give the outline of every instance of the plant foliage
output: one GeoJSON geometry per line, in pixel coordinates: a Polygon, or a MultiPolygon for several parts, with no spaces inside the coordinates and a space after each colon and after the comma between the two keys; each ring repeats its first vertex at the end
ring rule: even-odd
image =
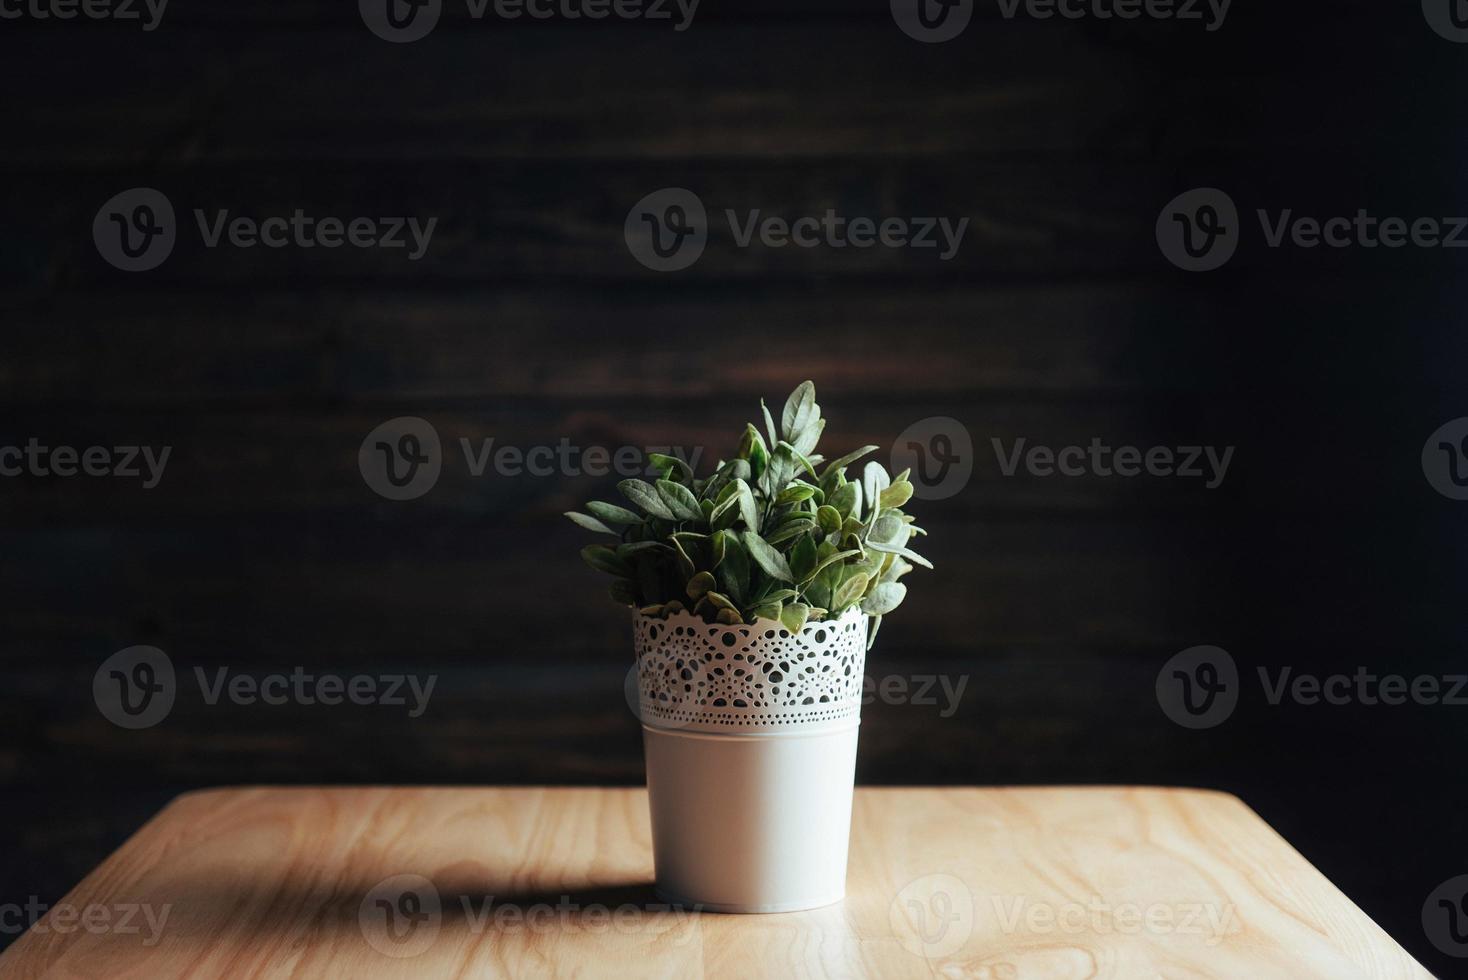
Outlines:
{"type": "Polygon", "coordinates": [[[811,621],[835,620],[855,605],[871,618],[870,639],[874,639],[882,618],[902,603],[907,587],[899,580],[916,565],[933,566],[907,546],[913,536],[925,533],[902,508],[914,494],[907,470],[891,478],[880,462],[866,461],[857,479],[849,479],[845,471],[878,447],[869,445],[828,462],[814,451],[825,426],[812,382],[805,381],[787,398],[777,422],[762,400],[763,430],[749,423],[733,459],[719,462],[712,475],[700,480],[682,459],[655,454],[650,458],[657,480],[624,479],[618,487],[630,507],[596,501],[566,515],[580,527],[616,539],[582,548],[582,556],[590,566],[613,577],[609,592],[615,600],[657,617],[688,609],[712,623],[752,624],[758,619],[777,620],[794,633],[811,621]]]}

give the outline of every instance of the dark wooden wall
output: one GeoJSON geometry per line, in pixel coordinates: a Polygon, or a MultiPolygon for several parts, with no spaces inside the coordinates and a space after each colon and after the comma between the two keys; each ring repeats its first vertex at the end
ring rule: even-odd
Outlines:
{"type": "Polygon", "coordinates": [[[1249,672],[1257,665],[1443,673],[1462,663],[1467,509],[1431,492],[1417,459],[1428,432],[1468,411],[1461,251],[1265,250],[1256,232],[1223,271],[1188,275],[1162,259],[1152,229],[1164,202],[1191,186],[1225,187],[1248,216],[1257,207],[1320,214],[1464,215],[1462,93],[1468,49],[1430,33],[1414,4],[1341,3],[1304,11],[1238,3],[1220,32],[1182,24],[1002,20],[983,5],[964,37],[940,46],[909,41],[879,2],[725,3],[707,0],[689,31],[636,23],[479,24],[450,13],[427,40],[393,46],[368,35],[351,3],[174,3],[154,33],[108,24],[0,22],[0,322],[0,443],[171,445],[174,453],[158,489],[108,480],[12,479],[0,482],[0,656],[6,671],[0,754],[12,859],[0,901],[53,900],[173,791],[237,782],[637,782],[640,736],[622,701],[628,624],[575,554],[584,537],[559,512],[613,490],[614,479],[468,477],[456,456],[427,497],[390,504],[364,486],[355,458],[365,433],[394,415],[428,417],[446,441],[698,446],[725,454],[758,405],[813,377],[830,421],[825,446],[888,445],[912,421],[948,414],[973,434],[975,476],[956,498],[917,506],[938,571],[913,575],[911,599],[885,626],[869,672],[969,676],[958,712],[876,703],[865,714],[861,778],[874,782],[1149,782],[1214,786],[1238,792],[1427,963],[1417,912],[1432,887],[1463,868],[1462,708],[1271,708],[1254,697],[1220,729],[1190,733],[1169,723],[1152,693],[1159,665],[1185,646],[1219,643],[1249,672]],[[113,728],[91,703],[91,676],[106,655],[137,642],[161,646],[181,669],[436,672],[440,682],[422,719],[387,709],[210,706],[185,693],[165,723],[138,733],[113,728]],[[633,262],[621,238],[626,212],[644,193],[688,186],[713,210],[969,217],[969,234],[952,262],[913,250],[738,249],[721,224],[691,270],[659,275],[633,262]],[[199,248],[192,207],[244,213],[438,217],[429,253],[199,248]],[[1034,442],[1237,446],[1227,482],[1002,477],[989,443],[1034,442]],[[106,265],[91,244],[91,218],[110,195],[140,184],[168,193],[187,233],[160,269],[132,275],[106,265]]]}

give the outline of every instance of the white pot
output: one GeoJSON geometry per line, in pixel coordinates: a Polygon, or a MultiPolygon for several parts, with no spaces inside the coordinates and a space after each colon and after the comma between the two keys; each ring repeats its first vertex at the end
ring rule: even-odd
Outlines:
{"type": "Polygon", "coordinates": [[[658,895],[668,901],[718,912],[783,912],[829,905],[844,897],[847,856],[868,618],[853,608],[835,622],[809,624],[795,636],[770,619],[739,626],[710,625],[685,612],[664,619],[636,616],[638,712],[643,724],[658,895]]]}

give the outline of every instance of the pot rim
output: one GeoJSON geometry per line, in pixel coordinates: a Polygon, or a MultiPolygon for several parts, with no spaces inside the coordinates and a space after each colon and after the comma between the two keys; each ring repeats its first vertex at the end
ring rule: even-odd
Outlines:
{"type": "MultiPolygon", "coordinates": [[[[788,628],[778,620],[760,616],[752,623],[727,624],[716,622],[709,622],[687,610],[667,615],[649,615],[642,613],[639,609],[631,608],[634,621],[647,621],[667,624],[674,627],[708,627],[733,630],[746,629],[753,631],[766,631],[772,629],[785,634],[774,639],[788,639],[790,635],[788,628]]],[[[865,634],[869,627],[867,614],[861,612],[859,605],[849,606],[838,618],[807,622],[801,631],[826,625],[830,628],[837,628],[858,618],[863,620],[861,628],[865,634]]]]}

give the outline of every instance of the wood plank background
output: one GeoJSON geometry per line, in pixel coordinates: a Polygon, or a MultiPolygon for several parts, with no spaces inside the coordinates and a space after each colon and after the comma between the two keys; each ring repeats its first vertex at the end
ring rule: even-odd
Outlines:
{"type": "Polygon", "coordinates": [[[932,706],[875,703],[866,710],[860,778],[871,783],[1146,782],[1219,787],[1240,794],[1429,967],[1440,964],[1418,921],[1426,894],[1461,867],[1466,793],[1449,762],[1463,732],[1461,708],[1270,707],[1256,691],[1221,728],[1193,733],[1168,723],[1152,692],[1158,667],[1181,648],[1214,642],[1254,667],[1451,673],[1462,660],[1466,509],[1431,492],[1417,462],[1426,435],[1468,410],[1460,251],[1266,249],[1254,223],[1233,262],[1206,276],[1176,271],[1159,255],[1152,228],[1164,202],[1195,185],[1226,188],[1243,213],[1468,215],[1457,95],[1468,75],[1468,49],[1433,35],[1415,4],[1338,3],[1326,12],[1237,5],[1217,33],[1178,23],[1006,20],[982,3],[964,36],[942,46],[911,42],[876,0],[704,4],[688,32],[642,23],[474,23],[451,9],[429,39],[393,46],[370,36],[350,3],[174,3],[156,32],[91,21],[0,22],[0,444],[171,445],[174,454],[156,490],[117,480],[0,479],[0,660],[5,666],[0,758],[13,860],[0,873],[0,901],[55,900],[155,807],[181,788],[254,781],[637,783],[639,735],[622,702],[627,623],[574,553],[584,538],[559,512],[613,491],[614,478],[469,476],[453,443],[683,446],[723,455],[758,405],[813,377],[831,422],[826,445],[883,445],[923,417],[956,417],[974,439],[974,477],[957,497],[918,506],[938,571],[914,577],[911,599],[885,627],[870,673],[967,677],[966,695],[947,718],[932,706]],[[437,673],[429,712],[211,705],[187,691],[161,726],[124,733],[95,710],[90,678],[106,655],[137,642],[163,647],[179,668],[437,673]],[[969,217],[970,231],[952,262],[916,250],[740,249],[719,221],[698,264],[668,276],[638,266],[621,240],[626,211],[645,193],[674,184],[695,190],[711,210],[969,217]],[[437,216],[429,253],[202,248],[188,212],[194,207],[246,215],[437,216]],[[1093,436],[1117,444],[1236,446],[1226,482],[1002,476],[989,441],[1084,445],[1093,436]],[[433,492],[407,504],[377,498],[356,472],[356,449],[374,425],[402,414],[429,418],[452,453],[433,492]],[[158,186],[180,212],[180,244],[158,270],[121,274],[96,254],[90,224],[103,200],[132,185],[158,186]]]}

